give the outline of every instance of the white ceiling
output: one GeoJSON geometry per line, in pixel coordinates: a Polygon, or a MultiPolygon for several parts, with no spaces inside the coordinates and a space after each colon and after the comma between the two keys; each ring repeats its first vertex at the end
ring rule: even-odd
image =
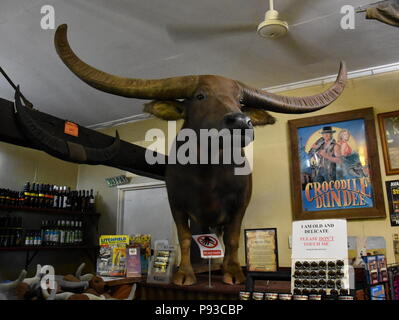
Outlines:
{"type": "MultiPolygon", "coordinates": [[[[376,0],[275,0],[275,7],[290,25],[300,24],[291,28],[290,36],[272,41],[261,38],[256,34],[256,26],[263,18],[268,6],[268,0],[59,0],[0,0],[0,64],[39,110],[86,125],[91,125],[122,118],[141,113],[142,101],[114,96],[95,90],[78,79],[65,67],[56,54],[53,45],[54,30],[41,30],[40,23],[42,16],[40,10],[43,5],[54,5],[56,26],[67,22],[71,46],[82,59],[95,67],[117,75],[147,78],[158,78],[190,74],[217,74],[236,79],[258,87],[267,87],[309,79],[336,73],[341,59],[346,61],[350,71],[399,61],[399,29],[373,20],[364,20],[364,14],[356,14],[355,30],[344,30],[340,28],[340,8],[347,3],[357,7],[376,0]]],[[[0,98],[13,99],[13,90],[0,78],[0,98]]]]}

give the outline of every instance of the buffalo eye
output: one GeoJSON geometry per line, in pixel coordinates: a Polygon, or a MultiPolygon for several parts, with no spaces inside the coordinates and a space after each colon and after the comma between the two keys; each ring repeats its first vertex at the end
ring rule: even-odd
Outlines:
{"type": "Polygon", "coordinates": [[[205,95],[201,93],[199,94],[197,94],[196,97],[198,100],[202,100],[205,99],[205,95]]]}

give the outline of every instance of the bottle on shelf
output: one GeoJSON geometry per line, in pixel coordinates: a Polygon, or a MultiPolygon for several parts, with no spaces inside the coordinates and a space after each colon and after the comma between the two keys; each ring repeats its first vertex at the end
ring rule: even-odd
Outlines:
{"type": "Polygon", "coordinates": [[[95,212],[95,199],[93,193],[93,189],[91,189],[90,192],[89,200],[89,204],[88,211],[91,212],[95,212]]]}
{"type": "Polygon", "coordinates": [[[53,206],[51,207],[56,208],[58,208],[59,197],[58,196],[58,187],[55,185],[54,184],[53,191],[53,206]]]}

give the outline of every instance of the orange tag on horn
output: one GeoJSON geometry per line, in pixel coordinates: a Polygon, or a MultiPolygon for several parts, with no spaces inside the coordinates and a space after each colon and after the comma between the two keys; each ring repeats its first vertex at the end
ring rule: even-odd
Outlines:
{"type": "Polygon", "coordinates": [[[66,121],[65,124],[64,129],[64,133],[73,136],[78,137],[78,125],[72,122],[66,121]]]}

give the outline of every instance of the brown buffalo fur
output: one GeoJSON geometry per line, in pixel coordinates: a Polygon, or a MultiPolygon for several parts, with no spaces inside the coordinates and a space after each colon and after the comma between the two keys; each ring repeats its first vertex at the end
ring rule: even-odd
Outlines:
{"type": "MultiPolygon", "coordinates": [[[[175,120],[183,119],[185,117],[184,108],[180,102],[176,101],[152,101],[145,104],[143,111],[151,114],[161,119],[170,121],[175,120]]],[[[252,122],[254,126],[262,126],[275,123],[276,119],[272,116],[266,111],[262,109],[245,107],[245,106],[241,109],[246,115],[250,117],[252,122]]]]}

